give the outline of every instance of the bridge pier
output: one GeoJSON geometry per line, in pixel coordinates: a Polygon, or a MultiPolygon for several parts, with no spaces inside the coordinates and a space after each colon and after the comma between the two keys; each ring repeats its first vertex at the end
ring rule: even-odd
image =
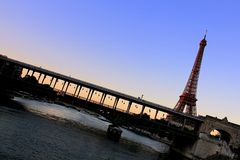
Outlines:
{"type": "MultiPolygon", "coordinates": [[[[240,143],[240,126],[232,123],[229,123],[226,118],[222,119],[214,118],[216,117],[206,116],[203,122],[200,127],[196,123],[195,126],[194,131],[198,131],[198,136],[194,142],[193,140],[190,144],[188,141],[180,140],[179,140],[177,144],[176,140],[174,146],[172,149],[176,152],[180,154],[189,159],[197,160],[210,159],[219,159],[219,157],[226,157],[226,159],[235,159],[233,158],[239,159],[239,153],[237,153],[239,149],[240,143]],[[215,130],[219,131],[219,133],[213,132],[212,134],[210,133],[215,130]]],[[[186,118],[184,118],[184,120],[182,128],[189,125],[186,118]]]]}
{"type": "Polygon", "coordinates": [[[187,158],[187,159],[196,160],[203,160],[212,157],[212,159],[217,160],[218,158],[213,159],[215,158],[214,157],[222,156],[230,158],[228,159],[233,159],[236,155],[234,154],[230,148],[229,143],[228,145],[225,141],[221,141],[214,139],[210,138],[207,134],[203,133],[201,133],[200,132],[199,137],[195,142],[191,144],[187,144],[187,142],[185,142],[186,144],[181,146],[173,147],[172,148],[173,151],[187,158]]]}

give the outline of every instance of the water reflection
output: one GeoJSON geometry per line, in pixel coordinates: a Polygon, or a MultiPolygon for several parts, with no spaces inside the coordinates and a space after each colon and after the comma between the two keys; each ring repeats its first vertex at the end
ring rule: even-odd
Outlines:
{"type": "MultiPolygon", "coordinates": [[[[152,160],[156,160],[158,156],[157,152],[146,150],[140,146],[133,143],[123,143],[125,142],[116,143],[109,140],[103,135],[88,131],[79,127],[72,127],[71,125],[57,121],[50,120],[40,116],[37,116],[31,113],[22,111],[16,111],[12,109],[0,106],[0,143],[1,141],[0,150],[0,159],[19,160],[80,160],[121,160],[127,159],[136,160],[143,160],[147,159],[152,160]]],[[[55,115],[59,114],[55,110],[51,110],[55,115]]]]}

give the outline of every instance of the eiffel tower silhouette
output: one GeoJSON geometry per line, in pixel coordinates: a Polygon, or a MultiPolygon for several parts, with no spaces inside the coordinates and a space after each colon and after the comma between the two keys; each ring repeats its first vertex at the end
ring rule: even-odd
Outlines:
{"type": "Polygon", "coordinates": [[[197,56],[190,75],[188,79],[187,83],[183,92],[180,96],[180,97],[177,103],[174,108],[175,111],[180,112],[186,113],[190,115],[196,116],[197,114],[196,103],[197,99],[196,97],[198,80],[199,78],[200,69],[204,51],[204,49],[207,44],[206,37],[206,33],[204,37],[202,40],[201,40],[197,56]]]}

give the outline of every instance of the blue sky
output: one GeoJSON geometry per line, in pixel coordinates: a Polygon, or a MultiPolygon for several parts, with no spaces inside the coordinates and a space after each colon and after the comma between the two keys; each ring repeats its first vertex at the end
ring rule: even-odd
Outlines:
{"type": "Polygon", "coordinates": [[[173,108],[184,88],[196,56],[200,41],[203,37],[206,29],[208,30],[207,39],[208,43],[206,47],[199,79],[197,98],[197,108],[198,114],[205,115],[207,114],[221,118],[227,116],[229,120],[240,124],[239,112],[240,86],[240,76],[239,72],[240,64],[240,47],[239,43],[240,35],[239,8],[240,2],[236,0],[210,0],[193,1],[187,0],[180,1],[176,0],[163,1],[153,0],[121,0],[117,1],[103,0],[50,0],[28,0],[7,0],[0,0],[0,53],[12,58],[49,69],[128,94],[138,97],[144,94],[144,99],[152,101],[173,108]]]}

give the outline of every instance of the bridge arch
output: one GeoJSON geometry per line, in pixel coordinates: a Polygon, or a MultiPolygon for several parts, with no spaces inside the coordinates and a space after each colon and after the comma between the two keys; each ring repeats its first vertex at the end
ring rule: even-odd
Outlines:
{"type": "Polygon", "coordinates": [[[230,145],[234,145],[235,147],[240,144],[240,126],[239,126],[228,121],[226,117],[222,119],[217,119],[219,118],[209,116],[207,115],[204,120],[203,124],[202,124],[200,129],[199,132],[209,136],[210,138],[211,136],[212,131],[216,130],[221,137],[217,137],[224,141],[228,144],[230,145]]]}
{"type": "Polygon", "coordinates": [[[209,134],[210,134],[211,137],[216,138],[214,139],[221,141],[219,140],[224,141],[228,144],[230,144],[228,143],[232,140],[232,136],[227,131],[220,129],[214,129],[212,130],[211,130],[209,134]]]}

